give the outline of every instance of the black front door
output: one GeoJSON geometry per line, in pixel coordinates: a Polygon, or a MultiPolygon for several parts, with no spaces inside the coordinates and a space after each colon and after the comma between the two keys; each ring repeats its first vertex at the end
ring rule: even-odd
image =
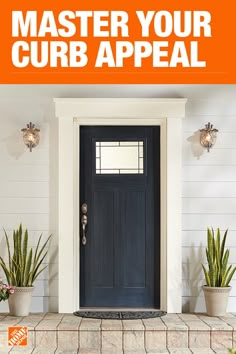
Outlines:
{"type": "Polygon", "coordinates": [[[86,204],[87,208],[82,209],[80,219],[84,215],[88,218],[85,227],[86,244],[82,236],[82,224],[81,227],[80,262],[80,307],[147,307],[160,308],[160,127],[137,126],[133,127],[121,126],[83,126],[80,131],[80,205],[86,204]]]}

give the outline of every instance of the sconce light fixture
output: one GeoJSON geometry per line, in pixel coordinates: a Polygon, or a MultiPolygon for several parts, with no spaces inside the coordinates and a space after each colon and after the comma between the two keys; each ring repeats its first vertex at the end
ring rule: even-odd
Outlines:
{"type": "Polygon", "coordinates": [[[32,148],[36,147],[38,144],[40,140],[40,134],[39,136],[40,129],[35,128],[35,126],[31,121],[28,125],[27,123],[27,128],[21,129],[21,130],[23,133],[23,140],[26,146],[29,148],[30,152],[32,152],[32,148]]]}
{"type": "Polygon", "coordinates": [[[218,129],[213,128],[213,126],[209,121],[208,124],[205,125],[205,128],[200,130],[200,142],[202,146],[206,148],[208,152],[209,152],[211,148],[212,148],[216,141],[217,136],[216,134],[218,131],[218,129]]]}

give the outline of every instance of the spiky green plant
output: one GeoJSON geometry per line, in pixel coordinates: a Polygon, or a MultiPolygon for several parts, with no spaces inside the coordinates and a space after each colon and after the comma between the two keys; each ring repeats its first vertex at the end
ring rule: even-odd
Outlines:
{"type": "Polygon", "coordinates": [[[13,256],[12,254],[10,246],[9,238],[5,230],[4,231],[8,254],[8,263],[5,262],[1,256],[0,259],[0,264],[6,276],[9,285],[20,287],[31,287],[36,279],[39,275],[47,266],[42,267],[42,264],[48,252],[45,248],[47,245],[51,237],[51,234],[42,246],[41,245],[42,233],[40,236],[34,253],[32,248],[29,249],[28,244],[28,233],[27,229],[23,232],[21,223],[19,228],[13,231],[13,256]]]}
{"type": "Polygon", "coordinates": [[[232,265],[228,266],[229,256],[229,249],[225,250],[225,246],[228,230],[225,231],[224,236],[222,242],[221,239],[220,230],[218,227],[216,231],[216,237],[213,229],[207,228],[207,243],[206,254],[208,265],[208,271],[203,263],[202,266],[205,276],[207,286],[212,287],[228,287],[233,276],[236,270],[236,267],[232,267],[232,265]]]}
{"type": "Polygon", "coordinates": [[[236,349],[229,349],[229,353],[232,354],[236,354],[236,349]]]}

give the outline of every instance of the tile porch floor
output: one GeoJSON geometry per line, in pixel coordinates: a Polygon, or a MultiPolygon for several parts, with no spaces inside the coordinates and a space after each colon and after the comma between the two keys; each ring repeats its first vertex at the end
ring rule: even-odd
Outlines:
{"type": "Polygon", "coordinates": [[[13,317],[0,314],[0,354],[14,353],[37,354],[90,354],[94,353],[107,354],[147,354],[169,353],[172,354],[209,354],[207,353],[227,354],[229,348],[236,345],[236,313],[227,314],[225,317],[209,317],[204,314],[169,314],[160,318],[140,320],[106,320],[84,319],[68,314],[46,313],[40,313],[21,318],[13,317]],[[16,347],[12,348],[7,346],[7,331],[9,326],[27,326],[29,331],[27,347],[16,347]]]}

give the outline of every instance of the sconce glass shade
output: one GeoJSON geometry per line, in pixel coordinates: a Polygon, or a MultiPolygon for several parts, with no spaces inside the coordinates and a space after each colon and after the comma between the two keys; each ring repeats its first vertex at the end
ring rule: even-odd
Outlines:
{"type": "Polygon", "coordinates": [[[200,135],[200,142],[202,146],[206,148],[208,152],[209,152],[212,147],[214,146],[215,142],[216,142],[218,129],[213,128],[213,125],[209,123],[205,125],[205,128],[200,130],[201,134],[200,135]]]}
{"type": "Polygon", "coordinates": [[[30,150],[30,152],[32,152],[32,148],[35,148],[38,144],[40,140],[40,134],[39,136],[40,129],[35,128],[35,126],[31,121],[28,125],[27,123],[27,128],[25,128],[21,130],[23,133],[23,140],[25,144],[30,150]]]}

